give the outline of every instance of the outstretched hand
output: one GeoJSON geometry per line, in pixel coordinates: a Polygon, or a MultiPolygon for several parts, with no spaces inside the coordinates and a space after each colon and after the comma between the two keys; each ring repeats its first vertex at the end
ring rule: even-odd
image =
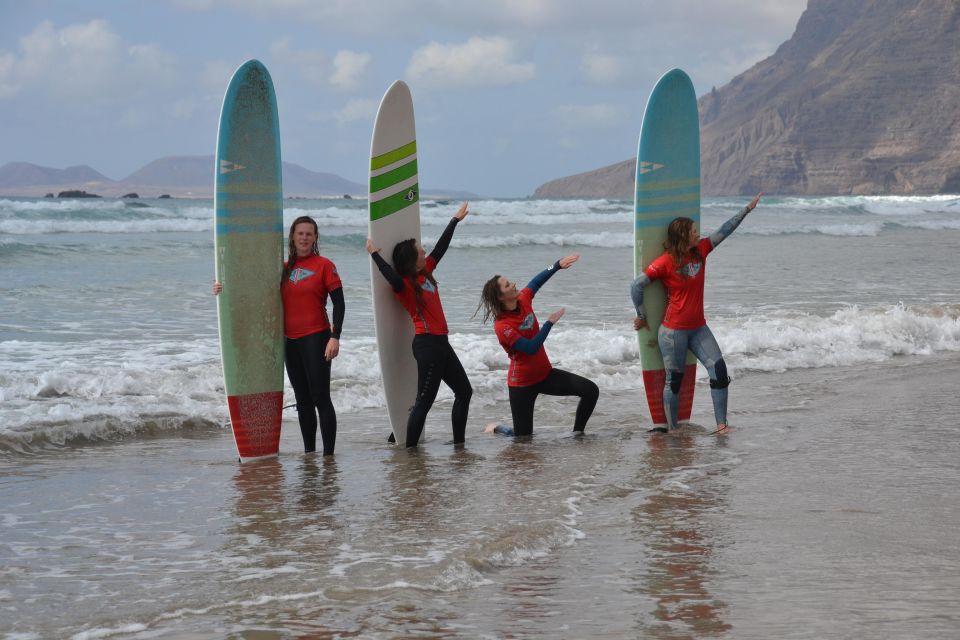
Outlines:
{"type": "Polygon", "coordinates": [[[465,200],[457,212],[454,217],[461,221],[468,215],[469,211],[469,206],[467,201],[465,200]]]}
{"type": "Polygon", "coordinates": [[[559,319],[562,318],[565,312],[565,308],[561,308],[557,311],[556,311],[549,316],[548,320],[552,323],[556,324],[559,319]]]}
{"type": "Polygon", "coordinates": [[[751,211],[755,209],[764,193],[760,191],[748,205],[749,210],[751,211]]]}
{"type": "Polygon", "coordinates": [[[372,254],[380,251],[381,249],[376,247],[373,242],[369,237],[366,243],[366,248],[368,253],[372,254]]]}
{"type": "Polygon", "coordinates": [[[559,267],[562,269],[566,269],[576,262],[577,262],[580,256],[577,254],[572,254],[559,260],[559,267]]]}
{"type": "Polygon", "coordinates": [[[223,287],[221,283],[215,280],[214,279],[212,290],[214,296],[215,296],[219,295],[222,291],[223,287]]]}
{"type": "Polygon", "coordinates": [[[634,329],[638,331],[642,329],[646,329],[649,328],[648,322],[647,322],[646,318],[635,317],[633,323],[634,329]]]}

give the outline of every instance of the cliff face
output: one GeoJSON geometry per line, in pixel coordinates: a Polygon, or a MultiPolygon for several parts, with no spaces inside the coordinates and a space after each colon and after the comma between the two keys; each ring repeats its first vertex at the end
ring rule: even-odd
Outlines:
{"type": "MultiPolygon", "coordinates": [[[[810,0],[793,36],[775,54],[699,100],[701,119],[702,182],[704,195],[754,194],[759,191],[785,194],[960,193],[960,1],[950,0],[810,0]]],[[[548,183],[537,189],[538,197],[581,196],[632,196],[632,161],[548,183]],[[613,186],[600,179],[617,167],[616,174],[630,177],[613,186]]]]}

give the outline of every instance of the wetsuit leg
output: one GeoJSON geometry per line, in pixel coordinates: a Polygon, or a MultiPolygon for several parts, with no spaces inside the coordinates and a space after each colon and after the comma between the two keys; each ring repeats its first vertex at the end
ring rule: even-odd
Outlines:
{"type": "Polygon", "coordinates": [[[447,351],[446,337],[427,334],[419,334],[414,337],[413,344],[413,352],[417,363],[418,373],[418,389],[416,399],[408,418],[406,442],[407,447],[417,446],[424,427],[425,420],[439,390],[442,378],[447,351]]]}
{"type": "Polygon", "coordinates": [[[285,361],[288,377],[294,390],[297,405],[298,419],[304,443],[305,452],[316,451],[317,411],[319,411],[320,425],[324,456],[334,453],[337,426],[336,415],[330,396],[330,378],[331,364],[324,356],[325,348],[330,336],[329,330],[296,339],[285,339],[285,361]]]}
{"type": "Polygon", "coordinates": [[[443,370],[442,379],[455,394],[455,399],[452,410],[452,426],[454,443],[463,443],[465,439],[465,431],[469,410],[469,406],[472,395],[472,387],[461,363],[455,352],[448,342],[446,360],[443,370]]]}
{"type": "Polygon", "coordinates": [[[683,330],[671,329],[661,325],[658,332],[658,341],[666,373],[668,377],[663,389],[663,403],[669,427],[675,429],[678,425],[679,393],[684,370],[688,345],[688,338],[691,332],[683,330]]]}
{"type": "Polygon", "coordinates": [[[718,343],[708,326],[705,325],[695,331],[689,342],[689,348],[707,369],[710,380],[711,393],[716,421],[718,425],[727,423],[728,388],[730,380],[718,343]]]}
{"type": "Polygon", "coordinates": [[[544,381],[540,383],[540,392],[547,395],[560,396],[576,396],[580,398],[577,408],[574,425],[574,431],[583,431],[587,422],[592,414],[599,396],[599,388],[595,383],[581,376],[562,370],[554,368],[544,381]]]}
{"type": "Polygon", "coordinates": [[[522,387],[508,387],[510,404],[513,421],[514,436],[532,436],[534,407],[539,391],[540,383],[522,387]]]}

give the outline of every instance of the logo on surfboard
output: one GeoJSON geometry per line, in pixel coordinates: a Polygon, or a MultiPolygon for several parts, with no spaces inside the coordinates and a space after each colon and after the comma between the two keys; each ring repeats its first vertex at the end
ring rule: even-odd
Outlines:
{"type": "Polygon", "coordinates": [[[244,169],[247,167],[225,160],[220,160],[219,167],[219,172],[221,175],[235,171],[244,169]]]}
{"type": "Polygon", "coordinates": [[[642,174],[648,173],[662,168],[666,165],[650,162],[644,161],[640,161],[639,173],[642,174]]]}

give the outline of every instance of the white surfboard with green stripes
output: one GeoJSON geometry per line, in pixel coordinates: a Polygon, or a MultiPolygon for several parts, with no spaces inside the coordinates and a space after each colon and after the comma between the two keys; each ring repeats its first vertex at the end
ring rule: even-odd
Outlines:
{"type": "MultiPolygon", "coordinates": [[[[387,91],[382,99],[375,122],[371,148],[369,199],[369,236],[386,261],[390,263],[394,246],[399,242],[411,238],[420,239],[419,191],[415,124],[412,99],[408,85],[398,80],[387,91]]],[[[414,329],[410,317],[394,296],[392,289],[371,260],[371,275],[375,324],[384,393],[392,429],[397,443],[405,444],[407,418],[417,392],[417,367],[412,351],[414,329]]]]}

